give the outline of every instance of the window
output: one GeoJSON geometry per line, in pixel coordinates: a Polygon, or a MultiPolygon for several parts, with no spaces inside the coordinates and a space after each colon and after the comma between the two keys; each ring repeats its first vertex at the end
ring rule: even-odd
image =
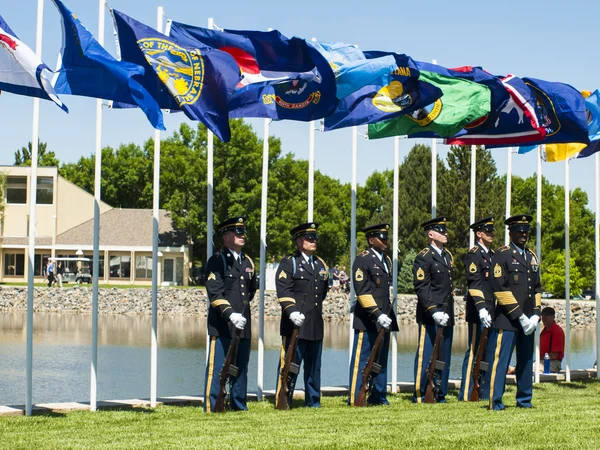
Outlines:
{"type": "Polygon", "coordinates": [[[152,279],[152,256],[142,256],[136,255],[135,276],[136,279],[152,279]]]}
{"type": "Polygon", "coordinates": [[[46,274],[46,265],[50,256],[49,254],[43,254],[45,255],[37,254],[35,255],[34,268],[34,276],[38,276],[38,277],[47,275],[46,274]]]}
{"type": "Polygon", "coordinates": [[[110,278],[130,278],[130,272],[131,256],[110,256],[110,278]]]}
{"type": "Polygon", "coordinates": [[[52,177],[37,177],[37,204],[49,205],[53,204],[53,181],[54,181],[52,177]]]}
{"type": "Polygon", "coordinates": [[[6,202],[9,204],[27,204],[27,176],[7,176],[6,193],[6,202]]]}
{"type": "Polygon", "coordinates": [[[4,258],[4,275],[9,276],[24,276],[24,254],[5,253],[4,258]]]}
{"type": "MultiPolygon", "coordinates": [[[[104,256],[102,251],[99,256],[99,272],[98,276],[101,281],[104,277],[104,256]]],[[[93,256],[93,255],[94,254],[85,254],[84,257],[89,258],[90,258],[89,265],[90,269],[90,273],[93,277],[94,273],[93,256]]]]}

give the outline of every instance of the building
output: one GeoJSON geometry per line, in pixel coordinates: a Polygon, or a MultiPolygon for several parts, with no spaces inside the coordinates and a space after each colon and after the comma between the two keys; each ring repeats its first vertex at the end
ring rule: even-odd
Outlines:
{"type": "MultiPolygon", "coordinates": [[[[94,197],[59,175],[57,167],[39,167],[37,181],[36,231],[34,275],[38,283],[45,275],[46,263],[50,257],[68,257],[93,258],[93,231],[94,197]]],[[[100,207],[100,254],[99,275],[101,283],[122,284],[152,284],[152,209],[120,209],[101,202],[100,207]]],[[[6,174],[5,206],[0,235],[0,282],[25,282],[27,278],[29,215],[29,189],[30,167],[0,166],[0,172],[6,174]]],[[[189,280],[191,256],[186,233],[174,228],[168,211],[159,210],[159,285],[187,285],[189,280]]],[[[94,270],[92,262],[81,262],[69,261],[67,270],[76,271],[94,270]]]]}

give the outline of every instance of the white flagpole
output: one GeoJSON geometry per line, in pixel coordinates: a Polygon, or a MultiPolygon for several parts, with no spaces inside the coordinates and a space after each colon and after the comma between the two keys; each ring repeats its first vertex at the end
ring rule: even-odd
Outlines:
{"type": "Polygon", "coordinates": [[[596,153],[595,156],[595,251],[595,262],[596,266],[595,281],[596,311],[596,359],[597,365],[596,378],[600,378],[600,370],[598,370],[598,363],[600,360],[600,321],[598,320],[600,315],[600,297],[598,293],[600,286],[600,236],[599,232],[600,226],[600,153],[596,153]]]}
{"type": "MultiPolygon", "coordinates": [[[[312,223],[314,212],[314,178],[315,156],[315,131],[316,121],[310,121],[309,124],[309,149],[308,172],[308,206],[307,221],[312,223]]],[[[311,41],[316,43],[316,38],[312,37],[311,41]]]]}
{"type": "MultiPolygon", "coordinates": [[[[207,260],[213,255],[213,198],[214,174],[214,135],[212,131],[208,130],[207,133],[207,222],[207,260]]],[[[210,339],[208,333],[208,320],[209,300],[207,295],[206,306],[206,329],[205,338],[206,344],[205,359],[205,363],[208,363],[208,359],[210,343],[210,339]]],[[[208,20],[208,29],[214,29],[214,18],[210,17],[208,20]]]]}
{"type": "MultiPolygon", "coordinates": [[[[437,140],[434,138],[432,138],[432,143],[431,148],[432,152],[431,157],[431,214],[432,218],[435,218],[437,213],[437,140]]],[[[437,64],[437,60],[433,59],[432,62],[433,64],[437,64]]]]}
{"type": "MultiPolygon", "coordinates": [[[[539,265],[538,271],[541,278],[542,257],[541,259],[541,238],[542,216],[542,157],[543,147],[538,145],[538,157],[537,180],[537,195],[536,218],[536,249],[539,265]]],[[[539,323],[535,332],[534,342],[535,350],[535,365],[536,369],[534,372],[534,377],[535,383],[540,383],[540,373],[539,369],[540,363],[540,334],[541,326],[539,323]]]]}
{"type": "MultiPolygon", "coordinates": [[[[158,346],[157,331],[157,307],[158,285],[159,278],[158,269],[158,244],[159,222],[159,204],[160,182],[160,167],[161,135],[160,130],[155,129],[154,134],[154,162],[153,185],[153,225],[152,248],[152,314],[151,359],[151,407],[156,407],[157,389],[157,350],[158,346]]],[[[160,33],[164,32],[163,27],[164,9],[160,5],[157,9],[157,29],[160,33]]]]}
{"type": "MultiPolygon", "coordinates": [[[[98,314],[99,292],[99,248],[101,185],[102,141],[102,123],[103,115],[102,106],[103,104],[101,99],[96,99],[96,131],[95,154],[94,202],[94,219],[93,223],[94,227],[93,246],[93,263],[92,310],[92,339],[90,377],[90,411],[97,411],[97,362],[98,340],[98,314]]],[[[98,19],[98,42],[102,47],[104,44],[105,12],[105,0],[99,0],[98,19]]]]}
{"type": "MultiPolygon", "coordinates": [[[[398,281],[398,264],[399,246],[398,233],[399,211],[399,160],[400,136],[394,136],[394,180],[393,203],[393,256],[392,261],[393,289],[392,298],[393,304],[392,313],[397,320],[398,281]]],[[[392,332],[392,393],[397,393],[397,378],[398,336],[398,332],[392,332]]]]}
{"type": "MultiPolygon", "coordinates": [[[[357,198],[357,164],[358,142],[358,126],[352,126],[352,157],[351,194],[351,228],[350,232],[351,236],[350,261],[351,266],[356,258],[356,232],[357,198]]],[[[349,366],[351,361],[353,342],[354,338],[353,327],[353,320],[354,314],[350,313],[349,334],[349,366]]],[[[355,300],[355,292],[353,282],[354,275],[351,268],[350,271],[350,304],[354,306],[355,300]]]]}
{"type": "Polygon", "coordinates": [[[565,184],[564,188],[565,192],[565,283],[566,305],[566,314],[565,319],[566,323],[565,336],[565,358],[566,362],[565,371],[565,380],[570,383],[571,379],[571,354],[570,347],[571,317],[570,294],[570,187],[569,160],[568,157],[565,161],[565,184]]]}
{"type": "MultiPolygon", "coordinates": [[[[39,123],[40,107],[39,98],[35,97],[33,101],[32,151],[31,152],[31,171],[29,187],[29,227],[28,250],[28,258],[27,321],[26,366],[26,415],[30,416],[32,412],[32,385],[33,379],[32,375],[33,363],[33,319],[34,297],[34,275],[35,253],[36,210],[37,194],[37,179],[39,128],[39,123]]],[[[36,54],[41,60],[42,50],[43,10],[43,0],[38,0],[37,17],[36,44],[36,54]]]]}
{"type": "MultiPolygon", "coordinates": [[[[506,209],[505,218],[510,217],[511,206],[512,184],[512,149],[510,146],[507,150],[507,163],[506,186],[506,209]]],[[[505,244],[507,247],[510,243],[510,237],[508,232],[505,232],[505,244]]]]}
{"type": "MultiPolygon", "coordinates": [[[[477,148],[474,144],[471,147],[471,175],[470,198],[470,223],[475,223],[476,194],[476,166],[477,148]]],[[[474,233],[469,233],[469,247],[472,248],[475,243],[475,238],[474,233]]]]}
{"type": "Polygon", "coordinates": [[[259,321],[258,352],[257,399],[261,402],[263,394],[264,370],[264,302],[266,263],[267,210],[268,188],[269,137],[270,129],[270,119],[264,119],[264,123],[262,182],[261,209],[260,236],[260,266],[259,295],[259,311],[258,315],[259,321]]]}

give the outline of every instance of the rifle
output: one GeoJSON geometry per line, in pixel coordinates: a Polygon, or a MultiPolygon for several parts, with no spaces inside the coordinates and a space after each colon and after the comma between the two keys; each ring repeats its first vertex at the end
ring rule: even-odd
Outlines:
{"type": "MultiPolygon", "coordinates": [[[[292,403],[293,389],[296,377],[299,373],[300,366],[293,362],[295,354],[300,327],[294,325],[294,329],[291,335],[285,358],[285,362],[280,371],[280,375],[279,384],[280,388],[276,399],[275,406],[276,410],[285,410],[290,409],[292,403]]],[[[303,313],[305,302],[306,304],[306,294],[301,310],[301,314],[303,313]]]]}
{"type": "Polygon", "coordinates": [[[484,355],[487,341],[489,328],[484,328],[483,332],[482,332],[476,358],[472,372],[473,382],[472,391],[470,396],[469,401],[474,402],[478,402],[480,397],[480,386],[479,379],[480,371],[486,372],[489,368],[489,364],[482,360],[484,355]]]}
{"type": "MultiPolygon", "coordinates": [[[[354,403],[354,406],[362,407],[365,406],[367,392],[372,388],[372,379],[374,375],[379,374],[382,368],[381,364],[374,361],[378,358],[385,334],[389,330],[383,327],[381,327],[369,356],[367,363],[362,372],[362,380],[358,395],[354,403]]],[[[388,318],[392,310],[393,306],[393,302],[392,302],[388,311],[388,318]]],[[[355,358],[361,356],[355,354],[355,358]]]]}
{"type": "Polygon", "coordinates": [[[438,325],[438,328],[429,364],[427,370],[427,386],[425,396],[425,403],[436,403],[435,393],[437,389],[436,383],[434,381],[436,371],[443,371],[445,367],[445,362],[438,360],[439,349],[443,339],[443,335],[444,327],[438,325]]]}
{"type": "MultiPolygon", "coordinates": [[[[213,410],[213,412],[225,412],[225,407],[226,389],[228,384],[228,380],[233,377],[234,378],[239,375],[239,368],[233,363],[237,357],[238,347],[242,330],[236,328],[223,365],[219,373],[220,383],[220,387],[213,410]]],[[[243,315],[249,303],[246,300],[242,315],[243,315]]]]}

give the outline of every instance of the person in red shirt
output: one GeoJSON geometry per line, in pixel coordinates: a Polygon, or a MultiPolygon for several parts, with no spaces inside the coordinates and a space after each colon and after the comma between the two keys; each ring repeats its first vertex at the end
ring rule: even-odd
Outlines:
{"type": "Polygon", "coordinates": [[[541,312],[541,316],[544,327],[541,333],[540,342],[540,354],[541,364],[540,371],[543,371],[543,362],[545,354],[548,353],[550,360],[550,371],[553,373],[558,373],[561,369],[561,363],[564,356],[565,338],[564,332],[560,326],[555,321],[555,310],[550,307],[546,307],[541,312]]]}

